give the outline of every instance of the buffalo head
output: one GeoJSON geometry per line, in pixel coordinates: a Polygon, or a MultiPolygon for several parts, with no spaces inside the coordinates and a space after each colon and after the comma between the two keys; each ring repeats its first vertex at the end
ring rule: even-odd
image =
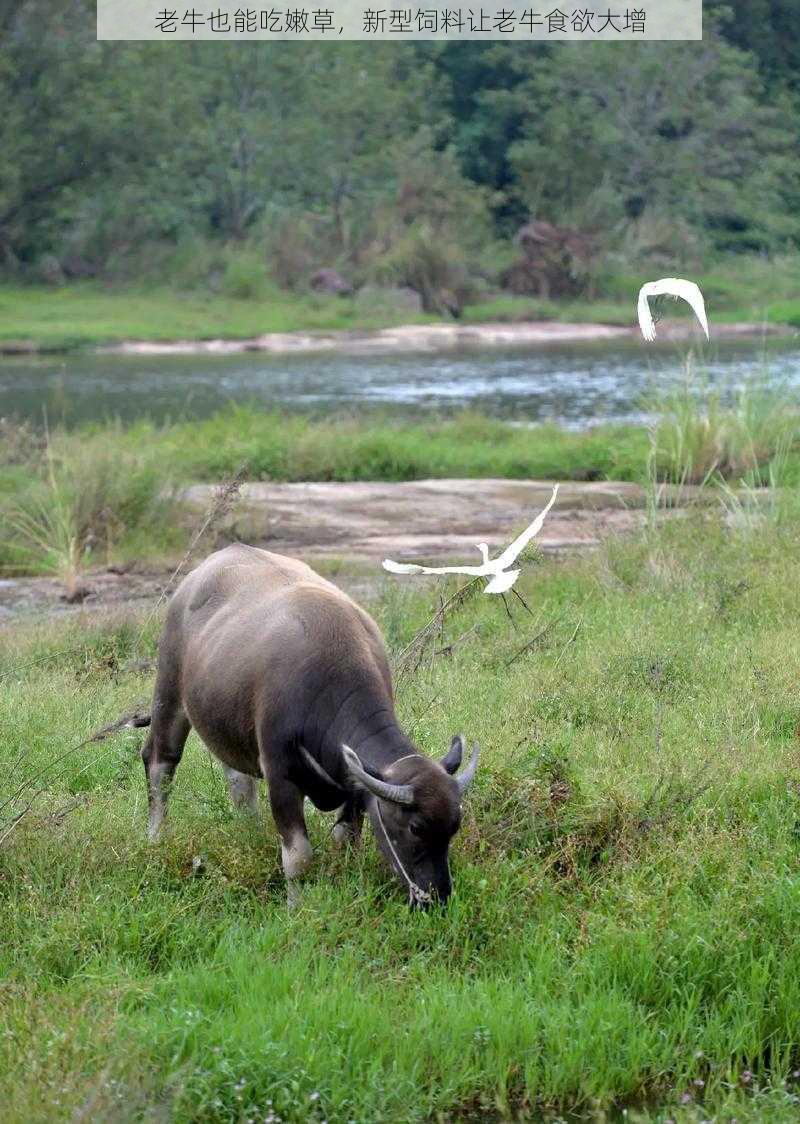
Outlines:
{"type": "Polygon", "coordinates": [[[403,756],[379,771],[364,764],[349,746],[341,746],[350,779],[368,795],[367,808],[378,844],[389,865],[408,891],[411,905],[425,905],[435,898],[442,904],[449,898],[452,888],[448,859],[449,843],[460,826],[462,798],[474,778],[480,749],[474,744],[469,762],[463,771],[458,773],[464,750],[464,739],[460,735],[453,738],[448,753],[438,762],[416,753],[403,756]]]}

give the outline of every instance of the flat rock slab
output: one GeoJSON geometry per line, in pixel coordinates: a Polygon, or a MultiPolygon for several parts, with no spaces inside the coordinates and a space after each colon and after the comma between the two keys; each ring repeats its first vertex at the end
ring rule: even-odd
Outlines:
{"type": "Polygon", "coordinates": [[[530,345],[581,340],[599,340],[628,336],[632,330],[623,326],[565,323],[554,321],[516,323],[408,325],[362,332],[354,331],[270,333],[248,339],[229,339],[166,341],[126,341],[103,350],[140,354],[234,354],[250,351],[283,354],[338,352],[356,355],[375,353],[431,352],[462,348],[530,345]]]}
{"type": "MultiPolygon", "coordinates": [[[[492,552],[505,548],[548,502],[553,486],[551,482],[496,479],[436,479],[398,483],[251,483],[243,485],[238,503],[223,525],[232,534],[275,551],[308,557],[379,560],[387,556],[399,560],[478,562],[476,543],[487,542],[492,552]]],[[[536,542],[546,552],[594,547],[607,534],[631,531],[643,525],[646,494],[639,485],[624,483],[568,483],[560,483],[558,498],[536,542]]],[[[213,505],[214,485],[195,485],[184,492],[184,500],[200,513],[213,505]]],[[[692,489],[683,490],[684,503],[695,496],[692,489]]]]}

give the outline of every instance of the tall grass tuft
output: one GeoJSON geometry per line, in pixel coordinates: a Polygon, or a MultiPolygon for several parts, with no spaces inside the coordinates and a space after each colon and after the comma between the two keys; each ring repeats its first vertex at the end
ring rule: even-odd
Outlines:
{"type": "Polygon", "coordinates": [[[732,403],[726,404],[720,391],[697,382],[691,355],[686,363],[686,377],[679,387],[661,397],[654,406],[655,420],[651,425],[648,476],[681,488],[687,485],[705,485],[727,480],[751,488],[766,486],[778,487],[787,482],[792,452],[797,448],[800,435],[800,412],[786,393],[767,389],[752,383],[743,385],[732,403]]]}
{"type": "Polygon", "coordinates": [[[79,441],[65,434],[46,431],[41,456],[31,455],[27,484],[7,501],[0,515],[6,529],[0,547],[0,564],[6,571],[51,574],[63,582],[68,600],[79,596],[82,575],[90,563],[111,564],[122,541],[144,530],[152,542],[154,528],[162,527],[162,538],[169,535],[173,514],[170,488],[152,458],[148,461],[134,450],[121,448],[119,426],[79,441]]]}

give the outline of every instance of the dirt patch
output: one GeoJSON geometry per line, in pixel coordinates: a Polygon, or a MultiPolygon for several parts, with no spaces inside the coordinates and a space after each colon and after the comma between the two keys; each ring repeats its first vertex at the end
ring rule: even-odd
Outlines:
{"type": "Polygon", "coordinates": [[[123,572],[96,568],[90,570],[85,577],[86,597],[78,603],[69,604],[64,598],[64,585],[56,579],[47,577],[23,577],[0,580],[0,628],[27,616],[74,614],[87,610],[91,612],[146,609],[154,602],[169,578],[172,568],[149,567],[144,564],[136,564],[123,572]]]}
{"type": "MultiPolygon", "coordinates": [[[[217,540],[200,545],[207,551],[237,539],[316,563],[354,596],[370,596],[387,577],[380,567],[381,559],[478,563],[477,542],[487,542],[492,554],[505,547],[548,501],[553,485],[544,481],[443,479],[401,483],[251,483],[243,486],[239,503],[216,530],[217,540]]],[[[62,599],[63,587],[53,578],[21,578],[0,580],[0,627],[30,615],[146,609],[156,601],[173,572],[174,565],[157,566],[140,563],[122,571],[94,569],[86,575],[87,596],[80,605],[69,605],[62,599]]],[[[625,483],[561,483],[557,501],[537,541],[546,553],[592,549],[606,536],[629,533],[640,528],[645,520],[645,492],[637,485],[625,483]]],[[[186,507],[200,519],[212,502],[215,486],[203,484],[191,487],[183,494],[186,507]]],[[[684,489],[683,500],[697,498],[694,489],[684,489]]]]}

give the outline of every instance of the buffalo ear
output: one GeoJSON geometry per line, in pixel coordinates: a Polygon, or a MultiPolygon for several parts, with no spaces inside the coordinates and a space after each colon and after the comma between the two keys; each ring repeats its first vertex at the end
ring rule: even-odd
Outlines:
{"type": "Polygon", "coordinates": [[[455,774],[460,767],[465,746],[464,736],[460,734],[453,736],[450,747],[445,756],[441,759],[440,763],[447,773],[451,775],[455,774]]]}

